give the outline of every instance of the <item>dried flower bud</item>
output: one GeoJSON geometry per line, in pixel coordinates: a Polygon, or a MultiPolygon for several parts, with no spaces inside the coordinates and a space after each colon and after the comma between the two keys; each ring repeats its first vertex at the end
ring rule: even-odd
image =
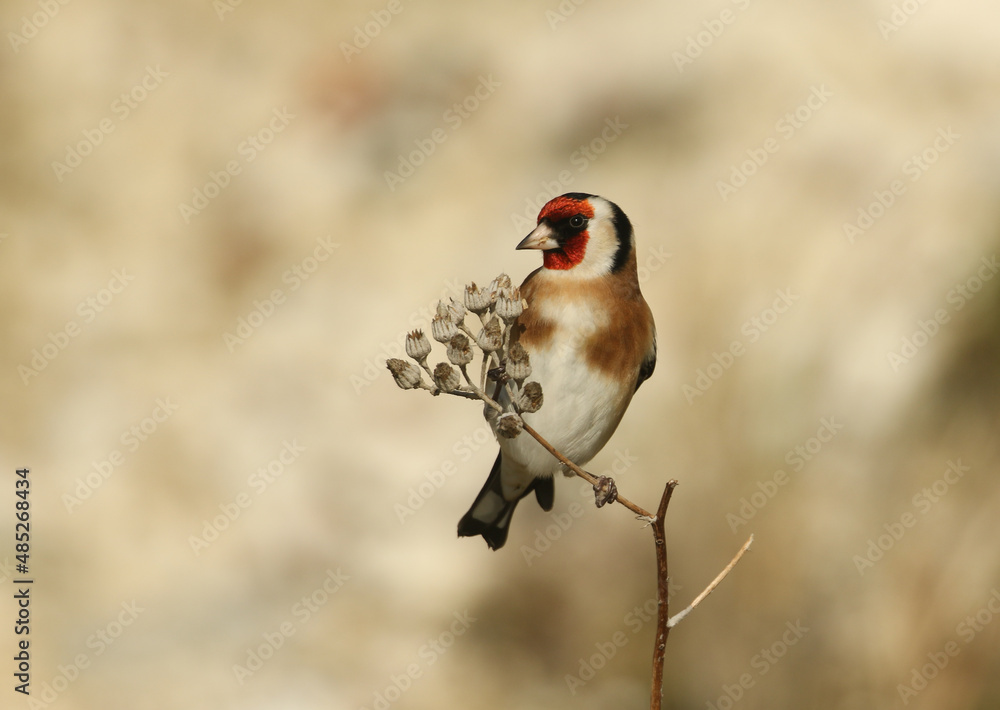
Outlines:
{"type": "Polygon", "coordinates": [[[541,407],[543,403],[543,395],[541,386],[538,382],[532,381],[524,384],[520,394],[519,402],[518,402],[521,412],[526,413],[533,413],[538,411],[541,407]]]}
{"type": "Polygon", "coordinates": [[[502,273],[492,281],[489,290],[491,303],[496,303],[498,296],[502,290],[511,288],[512,283],[509,276],[504,273],[502,273]]]}
{"type": "Polygon", "coordinates": [[[596,507],[600,509],[604,505],[613,502],[618,499],[618,493],[615,481],[611,477],[600,476],[598,482],[594,485],[595,503],[596,507]]]}
{"type": "Polygon", "coordinates": [[[433,372],[435,382],[441,390],[448,392],[458,389],[461,382],[460,375],[457,369],[444,362],[437,364],[433,372]]]}
{"type": "Polygon", "coordinates": [[[443,316],[439,314],[432,319],[432,337],[439,342],[444,343],[448,343],[454,335],[458,334],[458,330],[455,324],[447,314],[443,316]]]}
{"type": "Polygon", "coordinates": [[[451,298],[447,308],[449,316],[456,326],[461,325],[464,321],[466,314],[465,306],[461,302],[457,301],[453,298],[451,298]]]}
{"type": "Polygon", "coordinates": [[[531,370],[529,356],[519,342],[515,342],[511,344],[505,367],[506,372],[511,378],[519,382],[530,376],[531,370]]]}
{"type": "Polygon", "coordinates": [[[391,358],[386,361],[387,367],[391,373],[397,385],[403,389],[413,389],[419,387],[422,381],[421,371],[419,367],[411,362],[395,358],[391,358]]]}
{"type": "Polygon", "coordinates": [[[460,333],[452,337],[447,346],[447,354],[448,358],[452,364],[460,366],[470,363],[473,359],[473,351],[469,339],[465,335],[460,333]]]}
{"type": "Polygon", "coordinates": [[[497,431],[499,435],[508,438],[514,438],[522,432],[523,428],[523,422],[517,414],[507,412],[501,415],[497,424],[497,431]]]}
{"type": "Polygon", "coordinates": [[[521,315],[523,308],[519,288],[514,288],[501,290],[496,303],[496,314],[502,318],[506,322],[511,322],[521,315]]]}
{"type": "Polygon", "coordinates": [[[415,330],[406,335],[405,346],[406,355],[421,363],[431,352],[431,344],[422,330],[415,330]]]}
{"type": "Polygon", "coordinates": [[[466,286],[465,295],[465,307],[470,311],[474,313],[479,314],[486,312],[489,308],[491,304],[491,299],[489,293],[485,290],[479,289],[474,282],[466,286]]]}
{"type": "Polygon", "coordinates": [[[501,321],[494,315],[492,319],[486,324],[477,336],[477,343],[482,350],[487,353],[496,351],[502,347],[503,331],[501,321]]]}

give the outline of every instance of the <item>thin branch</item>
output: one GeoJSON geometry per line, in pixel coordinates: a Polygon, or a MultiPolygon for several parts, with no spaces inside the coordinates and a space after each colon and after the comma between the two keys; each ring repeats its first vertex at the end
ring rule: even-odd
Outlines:
{"type": "Polygon", "coordinates": [[[657,605],[658,609],[656,637],[654,642],[651,702],[651,710],[660,710],[662,699],[662,689],[665,653],[665,647],[670,628],[669,621],[669,582],[666,541],[665,536],[665,514],[674,489],[678,484],[677,479],[671,479],[666,485],[658,508],[656,518],[652,524],[655,548],[657,569],[657,605]]]}
{"type": "Polygon", "coordinates": [[[432,394],[447,394],[470,399],[480,399],[479,395],[470,390],[459,389],[447,391],[435,386],[437,391],[430,390],[432,394]]]}
{"type": "MultiPolygon", "coordinates": [[[[523,426],[525,432],[529,434],[558,460],[578,476],[582,478],[596,488],[601,483],[600,479],[585,471],[569,460],[549,443],[536,431],[525,422],[523,426]]],[[[648,520],[654,520],[653,515],[644,509],[621,496],[616,496],[615,500],[622,505],[641,517],[648,520]]]]}
{"type": "Polygon", "coordinates": [[[710,594],[729,573],[735,566],[750,547],[753,541],[754,537],[752,534],[730,562],[704,590],[693,600],[689,606],[668,620],[668,626],[672,628],[690,613],[695,608],[699,605],[702,600],[710,594]]]}
{"type": "MultiPolygon", "coordinates": [[[[488,367],[487,362],[492,361],[496,367],[501,367],[501,358],[497,351],[492,351],[488,353],[483,351],[484,355],[481,370],[481,389],[485,387],[486,377],[488,367]]],[[[502,346],[500,352],[507,353],[509,346],[509,341],[511,324],[504,322],[502,333],[502,346]]],[[[469,338],[472,343],[478,345],[478,341],[472,332],[463,321],[458,326],[469,338]]],[[[515,401],[515,392],[511,387],[510,383],[505,383],[507,391],[511,401],[515,401]]],[[[480,315],[484,328],[488,322],[485,313],[480,315]]]]}
{"type": "Polygon", "coordinates": [[[472,391],[482,400],[497,411],[503,413],[503,407],[492,398],[490,397],[472,381],[468,374],[466,365],[461,365],[460,370],[472,391]]]}
{"type": "Polygon", "coordinates": [[[433,372],[429,366],[427,362],[426,356],[418,359],[417,361],[420,366],[425,370],[431,379],[432,384],[434,381],[434,376],[433,372]]]}

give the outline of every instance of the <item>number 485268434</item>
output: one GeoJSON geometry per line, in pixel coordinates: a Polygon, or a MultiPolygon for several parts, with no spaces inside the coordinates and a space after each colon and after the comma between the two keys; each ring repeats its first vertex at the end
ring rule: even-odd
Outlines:
{"type": "Polygon", "coordinates": [[[17,469],[18,478],[15,483],[15,494],[18,499],[15,503],[15,517],[18,522],[15,524],[16,556],[17,562],[26,567],[28,563],[30,544],[30,504],[28,498],[30,487],[30,481],[27,476],[29,469],[17,469]]]}

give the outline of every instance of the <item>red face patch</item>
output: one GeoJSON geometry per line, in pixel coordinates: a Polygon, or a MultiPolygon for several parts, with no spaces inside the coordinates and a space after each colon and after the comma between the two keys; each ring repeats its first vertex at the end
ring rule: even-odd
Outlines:
{"type": "Polygon", "coordinates": [[[568,239],[560,249],[556,249],[543,252],[543,266],[548,269],[567,270],[578,264],[583,260],[589,235],[586,230],[568,239]]]}
{"type": "MultiPolygon", "coordinates": [[[[543,266],[548,269],[567,270],[580,263],[584,259],[589,233],[585,230],[566,240],[560,249],[551,250],[543,252],[543,266]]],[[[541,210],[538,217],[538,223],[547,220],[551,225],[578,214],[590,219],[594,217],[594,211],[589,202],[565,196],[560,196],[549,201],[541,210]]]]}
{"type": "Polygon", "coordinates": [[[538,216],[538,223],[545,219],[551,223],[560,221],[562,219],[568,218],[576,214],[581,214],[589,219],[594,217],[594,211],[589,202],[577,200],[566,196],[560,196],[551,200],[543,206],[538,216]]]}

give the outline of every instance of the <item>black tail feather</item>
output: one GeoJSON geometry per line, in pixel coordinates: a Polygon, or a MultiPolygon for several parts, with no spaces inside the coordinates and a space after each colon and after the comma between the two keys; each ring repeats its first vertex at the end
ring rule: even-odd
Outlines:
{"type": "Polygon", "coordinates": [[[505,545],[508,535],[508,529],[514,510],[521,499],[533,491],[540,506],[547,511],[552,509],[554,498],[554,481],[551,477],[533,479],[517,499],[510,501],[504,499],[502,493],[501,468],[501,457],[499,453],[487,480],[468,512],[463,516],[458,525],[458,535],[462,537],[480,535],[485,539],[490,549],[497,550],[505,545]]]}
{"type": "Polygon", "coordinates": [[[545,478],[535,478],[527,490],[526,493],[533,489],[535,493],[536,499],[543,510],[547,512],[552,509],[554,502],[554,477],[549,477],[545,478]]]}

